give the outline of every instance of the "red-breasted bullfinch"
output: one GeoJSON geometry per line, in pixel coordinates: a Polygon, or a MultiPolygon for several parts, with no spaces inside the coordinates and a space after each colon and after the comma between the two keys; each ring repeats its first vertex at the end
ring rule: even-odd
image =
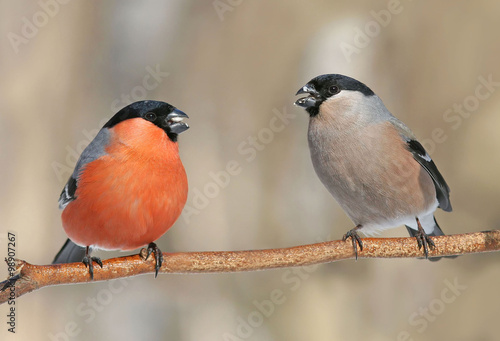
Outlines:
{"type": "MultiPolygon", "coordinates": [[[[449,198],[449,188],[433,161],[408,127],[390,113],[378,96],[364,84],[352,78],[336,74],[328,74],[316,77],[299,89],[296,95],[308,93],[308,97],[299,98],[294,104],[304,108],[310,116],[308,134],[310,152],[314,168],[319,178],[356,226],[345,234],[343,239],[351,238],[353,247],[357,258],[357,244],[362,251],[363,244],[357,232],[371,235],[379,231],[405,225],[411,236],[416,237],[419,248],[424,248],[425,257],[428,258],[428,247],[435,247],[430,236],[444,235],[434,217],[434,212],[438,207],[449,213],[452,209],[449,198]]],[[[439,260],[435,256],[429,260],[439,260]]]]}
{"type": "Polygon", "coordinates": [[[155,278],[162,263],[162,254],[154,242],[159,238],[172,226],[179,216],[187,200],[188,187],[187,176],[179,156],[177,138],[179,134],[188,129],[188,125],[182,121],[187,115],[169,104],[151,100],[136,102],[123,108],[108,121],[82,153],[73,172],[60,196],[59,205],[62,210],[62,225],[69,239],[55,258],[54,263],[81,261],[89,268],[91,278],[93,278],[93,261],[102,266],[100,258],[90,256],[91,248],[97,248],[107,250],[132,250],[148,245],[147,256],[154,252],[156,261],[155,278]]]}

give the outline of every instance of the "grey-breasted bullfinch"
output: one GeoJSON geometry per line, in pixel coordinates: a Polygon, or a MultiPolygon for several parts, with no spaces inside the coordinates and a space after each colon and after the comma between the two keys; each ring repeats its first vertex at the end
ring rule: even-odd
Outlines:
{"type": "MultiPolygon", "coordinates": [[[[309,95],[296,100],[295,105],[305,108],[310,117],[308,132],[308,141],[313,165],[318,177],[356,226],[344,235],[343,240],[350,238],[357,258],[357,245],[362,251],[363,243],[357,232],[369,235],[405,224],[411,236],[416,237],[420,249],[423,245],[425,257],[428,258],[428,247],[435,247],[430,236],[439,236],[444,234],[434,218],[434,212],[438,207],[449,213],[452,209],[449,197],[450,189],[429,155],[406,125],[391,114],[377,95],[366,85],[352,78],[337,74],[327,74],[316,77],[299,89],[296,95],[303,94],[309,95]]],[[[429,259],[438,260],[439,256],[429,259]]]]}

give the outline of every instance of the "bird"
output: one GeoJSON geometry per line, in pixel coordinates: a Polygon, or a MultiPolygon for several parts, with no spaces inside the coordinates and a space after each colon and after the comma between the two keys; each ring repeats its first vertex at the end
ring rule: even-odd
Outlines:
{"type": "Polygon", "coordinates": [[[178,135],[190,127],[182,120],[189,118],[186,114],[172,105],[160,101],[146,100],[133,103],[119,110],[102,128],[81,154],[73,172],[60,194],[59,203],[63,228],[69,238],[54,259],[53,264],[82,261],[89,270],[90,278],[94,278],[94,261],[102,268],[101,258],[91,256],[92,249],[130,251],[147,245],[147,258],[153,253],[156,261],[155,272],[156,278],[163,261],[162,253],[154,242],[166,232],[178,218],[187,200],[188,188],[187,176],[178,151],[178,135]]]}
{"type": "Polygon", "coordinates": [[[405,225],[411,237],[416,237],[418,249],[423,249],[425,258],[434,261],[438,260],[442,257],[429,257],[429,249],[436,247],[430,236],[439,236],[444,235],[433,214],[438,207],[447,212],[453,211],[450,201],[450,188],[429,155],[410,129],[401,121],[391,114],[382,101],[367,85],[353,78],[339,74],[324,74],[314,78],[298,90],[296,95],[308,94],[300,98],[293,104],[304,109],[309,115],[308,142],[312,163],[316,173],[323,184],[356,226],[343,236],[344,241],[351,239],[356,259],[358,255],[358,248],[363,251],[363,243],[358,231],[370,237],[384,230],[405,225]]]}

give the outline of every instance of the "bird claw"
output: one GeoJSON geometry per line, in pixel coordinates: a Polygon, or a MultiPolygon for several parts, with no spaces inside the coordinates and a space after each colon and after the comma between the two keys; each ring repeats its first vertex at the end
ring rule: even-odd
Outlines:
{"type": "Polygon", "coordinates": [[[435,244],[432,240],[425,232],[421,225],[419,220],[417,218],[418,231],[415,237],[416,237],[419,250],[423,248],[425,259],[428,259],[428,251],[429,249],[433,249],[435,248],[435,244]]]}
{"type": "Polygon", "coordinates": [[[163,255],[161,251],[154,242],[151,242],[148,246],[146,255],[145,260],[147,260],[151,254],[152,253],[154,253],[156,265],[155,266],[155,278],[157,277],[159,269],[161,268],[163,261],[163,255]]]}
{"type": "Polygon", "coordinates": [[[358,259],[358,244],[361,252],[363,250],[363,246],[362,239],[361,239],[356,231],[359,227],[350,230],[343,236],[342,240],[345,241],[349,238],[351,238],[356,260],[358,259]]]}
{"type": "Polygon", "coordinates": [[[96,262],[102,269],[103,265],[103,264],[100,258],[98,257],[91,257],[88,255],[87,255],[83,258],[82,263],[87,267],[88,267],[91,279],[92,280],[94,279],[93,266],[93,262],[96,262]]]}
{"type": "Polygon", "coordinates": [[[428,259],[428,253],[429,249],[434,249],[435,245],[431,238],[422,230],[423,231],[419,231],[419,232],[416,236],[417,241],[419,250],[423,248],[424,254],[426,259],[428,259]]]}

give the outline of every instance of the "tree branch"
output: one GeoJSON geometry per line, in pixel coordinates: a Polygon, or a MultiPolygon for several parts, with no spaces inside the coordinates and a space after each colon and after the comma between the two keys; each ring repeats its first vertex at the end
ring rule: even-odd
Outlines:
{"type": "MultiPolygon", "coordinates": [[[[340,240],[287,248],[243,251],[164,253],[164,262],[159,273],[207,273],[251,271],[277,268],[303,266],[355,258],[350,239],[346,242],[340,240]]],[[[47,286],[91,282],[87,268],[81,263],[46,265],[33,265],[22,260],[16,260],[16,277],[0,283],[0,287],[5,289],[0,294],[0,305],[14,296],[18,297],[30,292],[47,286]],[[7,287],[14,282],[15,289],[7,287]]],[[[436,248],[429,251],[429,256],[447,256],[496,251],[500,251],[500,230],[432,237],[436,248]]],[[[363,251],[358,252],[358,258],[408,258],[423,257],[423,251],[419,250],[415,238],[365,238],[363,251]]],[[[154,256],[144,261],[145,249],[137,255],[115,258],[103,261],[103,268],[94,266],[94,281],[102,281],[150,273],[154,273],[154,256]]]]}

